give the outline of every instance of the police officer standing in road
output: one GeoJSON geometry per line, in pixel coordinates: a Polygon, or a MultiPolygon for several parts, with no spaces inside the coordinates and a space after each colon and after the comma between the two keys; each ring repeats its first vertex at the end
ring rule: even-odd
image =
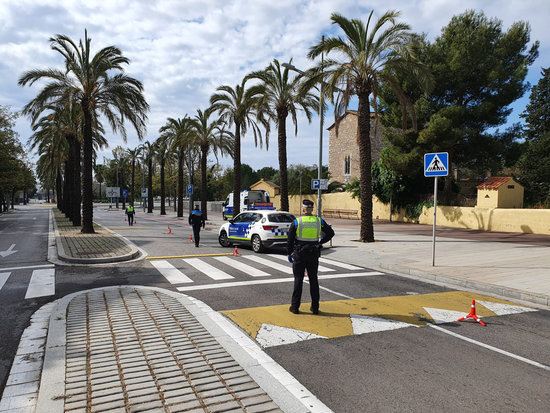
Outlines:
{"type": "Polygon", "coordinates": [[[199,247],[200,235],[200,229],[205,227],[205,219],[203,214],[200,210],[197,204],[195,204],[194,209],[189,216],[188,221],[191,226],[192,224],[193,232],[193,238],[196,247],[199,247]]]}
{"type": "Polygon", "coordinates": [[[334,232],[331,226],[326,223],[323,219],[312,215],[314,203],[307,199],[303,201],[302,210],[304,215],[294,220],[289,229],[287,248],[288,261],[293,264],[294,284],[290,312],[298,315],[301,301],[302,289],[304,275],[306,268],[310,285],[310,292],[312,301],[310,309],[314,315],[319,313],[319,298],[318,269],[320,253],[322,244],[328,242],[334,236],[334,232]]]}
{"type": "Polygon", "coordinates": [[[128,220],[129,226],[133,226],[134,220],[135,210],[133,204],[129,204],[126,208],[126,212],[125,212],[128,218],[128,220]]]}

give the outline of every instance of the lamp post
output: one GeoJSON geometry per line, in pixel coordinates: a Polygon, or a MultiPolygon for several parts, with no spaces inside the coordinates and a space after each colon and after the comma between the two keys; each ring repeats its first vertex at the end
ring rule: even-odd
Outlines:
{"type": "MultiPolygon", "coordinates": [[[[319,116],[320,120],[319,137],[319,149],[318,172],[318,177],[319,183],[322,178],[322,160],[323,138],[324,111],[323,82],[322,80],[319,89],[320,93],[319,104],[319,116]]],[[[318,217],[321,217],[322,205],[322,194],[320,184],[318,190],[317,213],[318,217]]],[[[295,71],[300,74],[306,74],[303,71],[288,63],[282,63],[282,66],[290,70],[295,71]]],[[[323,54],[322,57],[323,60],[323,54]]]]}

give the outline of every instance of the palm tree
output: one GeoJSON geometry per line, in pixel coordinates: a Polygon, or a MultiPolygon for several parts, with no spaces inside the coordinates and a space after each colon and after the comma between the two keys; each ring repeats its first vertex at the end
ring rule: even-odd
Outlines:
{"type": "Polygon", "coordinates": [[[166,163],[170,156],[169,150],[170,148],[170,143],[166,137],[160,137],[154,142],[155,159],[159,162],[160,168],[160,176],[161,206],[160,215],[166,215],[165,198],[166,194],[165,183],[165,167],[166,163]]]}
{"type": "Polygon", "coordinates": [[[417,74],[423,74],[423,67],[415,58],[412,52],[410,27],[406,24],[397,22],[400,13],[396,11],[388,11],[370,26],[374,11],[371,11],[365,24],[357,19],[350,20],[337,13],[333,13],[331,17],[332,23],[337,25],[345,32],[345,37],[330,37],[311,47],[308,57],[313,59],[322,54],[337,54],[341,60],[326,59],[311,72],[316,75],[321,74],[328,84],[329,96],[334,92],[338,93],[335,108],[335,118],[337,123],[349,104],[352,96],[358,96],[358,136],[360,163],[361,221],[360,239],[364,242],[374,242],[374,234],[372,220],[372,196],[370,124],[370,108],[369,99],[373,94],[374,110],[376,114],[376,100],[381,84],[386,84],[395,92],[404,108],[411,115],[414,129],[416,127],[413,110],[407,99],[392,78],[390,73],[406,69],[415,69],[417,74]]]}
{"type": "Polygon", "coordinates": [[[129,160],[131,164],[131,185],[130,192],[131,190],[130,199],[130,203],[133,207],[135,199],[135,170],[136,162],[141,154],[141,145],[133,149],[127,149],[127,155],[129,160]]]}
{"type": "Polygon", "coordinates": [[[281,210],[289,211],[288,190],[287,156],[286,143],[286,123],[289,113],[295,128],[295,132],[297,136],[297,111],[301,108],[310,122],[312,111],[318,111],[319,99],[310,92],[311,87],[307,87],[306,80],[302,75],[298,75],[291,79],[289,75],[289,68],[285,67],[282,71],[279,62],[275,59],[265,70],[252,73],[248,77],[259,79],[262,97],[259,103],[259,116],[263,119],[269,119],[277,125],[278,137],[278,152],[280,175],[281,199],[281,210]]]}
{"type": "Polygon", "coordinates": [[[223,122],[221,119],[209,122],[209,119],[213,112],[212,107],[204,111],[197,109],[197,115],[190,121],[195,132],[195,143],[200,149],[201,159],[200,163],[201,167],[201,209],[207,219],[207,158],[211,149],[217,158],[218,151],[223,155],[232,153],[233,139],[232,134],[222,128],[223,122]]]}
{"type": "MultiPolygon", "coordinates": [[[[229,126],[234,125],[235,128],[232,154],[234,166],[233,171],[234,182],[233,183],[234,214],[236,215],[240,210],[241,172],[241,135],[244,136],[249,128],[253,131],[255,146],[258,146],[258,140],[261,148],[263,146],[262,135],[258,122],[256,106],[259,99],[261,90],[259,86],[254,86],[247,89],[245,85],[248,79],[246,76],[241,83],[234,88],[226,85],[216,88],[221,93],[216,93],[210,97],[210,103],[213,110],[218,112],[222,121],[226,122],[229,126]]],[[[268,140],[266,135],[266,148],[268,148],[268,140]]],[[[268,124],[264,124],[267,129],[268,124]]]]}
{"type": "Polygon", "coordinates": [[[153,170],[153,159],[155,156],[155,146],[148,141],[146,141],[141,145],[142,158],[148,167],[147,183],[148,191],[147,213],[152,213],[154,205],[153,202],[152,184],[153,170]]]}
{"type": "Polygon", "coordinates": [[[114,133],[119,132],[126,141],[125,121],[130,122],[135,129],[141,141],[145,130],[146,114],[149,108],[145,100],[141,82],[125,74],[124,66],[130,63],[129,59],[123,56],[121,50],[113,46],[104,47],[93,56],[90,49],[91,41],[86,30],[84,40],[77,44],[66,35],[57,35],[50,39],[51,48],[61,54],[65,60],[65,70],[51,69],[39,69],[26,72],[19,79],[19,85],[33,84],[39,80],[49,80],[43,90],[25,107],[32,113],[41,112],[47,103],[59,101],[73,101],[79,104],[82,111],[83,159],[83,181],[82,233],[94,233],[93,222],[93,200],[92,183],[94,126],[98,124],[96,120],[101,114],[107,119],[114,133]]]}
{"type": "Polygon", "coordinates": [[[177,217],[183,217],[183,197],[184,191],[183,187],[184,183],[183,174],[183,168],[185,152],[188,149],[193,138],[193,131],[190,120],[186,115],[183,119],[177,118],[178,119],[168,118],[166,124],[159,129],[162,138],[169,140],[171,149],[177,152],[178,160],[177,166],[178,172],[178,182],[177,195],[178,199],[177,204],[177,217]]]}

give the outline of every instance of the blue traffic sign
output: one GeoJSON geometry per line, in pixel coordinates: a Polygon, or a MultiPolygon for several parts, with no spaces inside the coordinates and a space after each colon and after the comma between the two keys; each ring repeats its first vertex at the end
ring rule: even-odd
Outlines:
{"type": "Polygon", "coordinates": [[[449,171],[448,154],[446,151],[441,153],[429,153],[424,155],[424,174],[426,177],[430,177],[447,176],[449,171]]]}
{"type": "Polygon", "coordinates": [[[127,198],[128,196],[128,191],[129,190],[125,189],[123,191],[123,198],[127,198]]]}
{"type": "Polygon", "coordinates": [[[319,189],[320,187],[320,180],[318,179],[312,179],[311,182],[311,189],[319,189]]]}
{"type": "Polygon", "coordinates": [[[189,194],[193,194],[193,186],[192,184],[188,184],[186,188],[186,193],[189,194]]]}

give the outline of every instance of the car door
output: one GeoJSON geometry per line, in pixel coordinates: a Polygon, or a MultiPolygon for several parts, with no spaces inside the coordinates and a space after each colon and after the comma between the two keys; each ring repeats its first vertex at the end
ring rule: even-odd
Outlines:
{"type": "Polygon", "coordinates": [[[229,225],[229,238],[233,240],[240,241],[248,240],[250,238],[246,238],[248,231],[247,231],[251,224],[254,222],[255,218],[253,214],[249,212],[243,212],[236,217],[229,225]]]}

